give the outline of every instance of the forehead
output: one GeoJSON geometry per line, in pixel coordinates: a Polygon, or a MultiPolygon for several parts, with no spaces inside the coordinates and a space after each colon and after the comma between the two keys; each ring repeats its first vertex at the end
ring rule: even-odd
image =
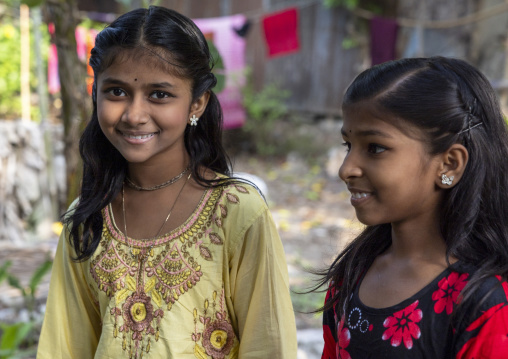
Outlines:
{"type": "Polygon", "coordinates": [[[104,67],[99,75],[112,67],[120,67],[125,68],[132,67],[135,69],[148,69],[156,71],[159,73],[168,74],[176,77],[185,78],[185,70],[173,57],[169,52],[162,49],[154,48],[150,48],[142,46],[127,49],[123,48],[114,48],[105,57],[103,61],[104,67]]]}
{"type": "Polygon", "coordinates": [[[342,133],[347,136],[360,135],[378,135],[382,137],[394,137],[401,136],[410,138],[416,140],[422,141],[425,137],[422,131],[408,122],[388,112],[381,109],[372,101],[361,101],[363,102],[348,105],[343,107],[343,122],[342,133]]]}
{"type": "Polygon", "coordinates": [[[168,83],[175,88],[184,88],[190,92],[191,90],[191,81],[181,75],[172,65],[165,63],[159,58],[151,54],[142,53],[136,58],[131,51],[126,54],[119,54],[114,58],[109,66],[99,73],[97,79],[99,84],[112,81],[112,82],[119,81],[123,83],[127,83],[140,85],[147,84],[168,83]]]}

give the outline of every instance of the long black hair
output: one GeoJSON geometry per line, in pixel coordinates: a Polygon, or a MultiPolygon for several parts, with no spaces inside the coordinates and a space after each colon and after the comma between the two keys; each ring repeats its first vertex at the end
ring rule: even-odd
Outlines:
{"type": "Polygon", "coordinates": [[[76,252],[76,260],[84,260],[90,257],[96,249],[101,237],[103,222],[101,210],[113,200],[121,189],[127,170],[127,162],[105,136],[99,125],[97,113],[97,76],[108,67],[127,50],[133,51],[148,52],[160,59],[162,65],[181,76],[191,81],[192,101],[196,100],[205,93],[209,92],[209,100],[206,108],[196,126],[186,126],[184,137],[185,147],[189,155],[192,174],[198,183],[206,187],[217,185],[217,181],[207,180],[202,172],[204,167],[221,174],[230,175],[231,164],[222,145],[222,110],[218,100],[212,89],[218,81],[212,72],[213,62],[206,40],[199,28],[188,18],[175,11],[163,7],[151,6],[147,9],[139,9],[131,11],[119,17],[97,35],[89,62],[94,72],[94,81],[92,94],[93,104],[93,114],[81,137],[79,147],[83,163],[83,178],[79,200],[76,206],[64,217],[64,221],[70,228],[70,241],[76,252]]]}
{"type": "MultiPolygon", "coordinates": [[[[428,152],[433,155],[443,153],[453,144],[460,143],[467,148],[469,159],[462,177],[456,186],[446,190],[441,206],[440,229],[446,244],[446,258],[454,257],[465,263],[474,265],[477,269],[463,292],[462,303],[466,303],[474,294],[485,278],[494,275],[508,276],[508,130],[494,91],[488,80],[475,68],[463,60],[439,57],[425,58],[411,58],[392,61],[375,66],[361,73],[347,89],[342,107],[368,100],[374,101],[379,108],[402,122],[396,125],[404,126],[404,121],[420,129],[424,135],[423,141],[428,152]]],[[[340,253],[328,270],[323,271],[318,287],[330,283],[338,289],[332,297],[321,310],[327,310],[335,306],[342,314],[349,298],[361,277],[377,257],[391,245],[391,225],[387,223],[368,227],[340,253]]]]}

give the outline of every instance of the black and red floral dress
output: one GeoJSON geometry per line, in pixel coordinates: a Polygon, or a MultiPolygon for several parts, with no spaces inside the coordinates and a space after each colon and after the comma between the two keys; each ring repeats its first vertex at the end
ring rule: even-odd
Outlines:
{"type": "MultiPolygon", "coordinates": [[[[465,318],[459,326],[453,325],[455,317],[452,313],[457,304],[461,292],[474,272],[474,267],[459,263],[455,263],[415,295],[392,307],[380,309],[365,306],[359,299],[357,286],[349,301],[345,315],[338,317],[339,312],[333,309],[325,312],[323,317],[324,345],[322,359],[409,358],[440,358],[495,359],[508,358],[508,284],[499,277],[493,277],[483,282],[470,304],[465,303],[459,310],[464,310],[465,318]]],[[[335,288],[330,288],[326,297],[327,302],[334,293],[335,288]]]]}

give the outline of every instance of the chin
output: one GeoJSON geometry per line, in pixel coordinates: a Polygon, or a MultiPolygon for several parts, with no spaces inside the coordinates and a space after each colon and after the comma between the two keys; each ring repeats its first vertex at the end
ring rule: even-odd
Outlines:
{"type": "Polygon", "coordinates": [[[388,223],[385,221],[383,221],[379,219],[373,218],[371,215],[370,217],[366,215],[358,213],[356,213],[356,216],[359,222],[364,225],[367,226],[373,226],[388,223]]]}
{"type": "Polygon", "coordinates": [[[149,158],[144,156],[143,157],[139,156],[123,156],[128,163],[139,164],[137,163],[142,163],[146,162],[149,158]]]}

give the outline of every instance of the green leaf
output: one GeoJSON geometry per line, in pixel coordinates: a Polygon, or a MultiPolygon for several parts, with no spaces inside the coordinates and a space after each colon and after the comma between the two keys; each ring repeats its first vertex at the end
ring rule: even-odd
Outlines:
{"type": "Polygon", "coordinates": [[[348,38],[344,38],[342,42],[342,47],[347,50],[350,49],[354,48],[358,46],[358,42],[354,39],[350,37],[346,37],[348,38]]]}
{"type": "Polygon", "coordinates": [[[8,274],[8,268],[11,266],[12,262],[10,261],[6,261],[0,268],[0,283],[4,281],[7,278],[8,274]]]}
{"type": "Polygon", "coordinates": [[[40,6],[42,4],[43,0],[21,0],[21,3],[26,5],[30,7],[31,8],[40,6]]]}
{"type": "Polygon", "coordinates": [[[29,286],[31,291],[32,295],[35,295],[35,292],[38,285],[46,273],[48,273],[51,269],[52,265],[52,261],[48,259],[38,267],[32,276],[30,280],[29,286]]]}
{"type": "Polygon", "coordinates": [[[23,293],[24,291],[24,289],[20,282],[18,278],[9,273],[7,276],[7,278],[9,285],[15,288],[20,289],[23,293]]]}
{"type": "Polygon", "coordinates": [[[358,6],[359,0],[323,0],[323,3],[325,7],[330,8],[341,6],[345,7],[350,10],[355,8],[358,6]]]}
{"type": "Polygon", "coordinates": [[[214,89],[213,89],[216,94],[220,93],[224,89],[226,80],[224,64],[221,56],[218,50],[212,41],[207,39],[208,46],[212,57],[214,62],[214,66],[212,70],[217,79],[217,83],[214,89]]]}
{"type": "Polygon", "coordinates": [[[30,322],[19,322],[21,323],[7,324],[0,324],[0,327],[2,331],[2,336],[0,339],[0,359],[7,358],[16,352],[23,341],[28,335],[33,327],[34,324],[30,322]]]}

